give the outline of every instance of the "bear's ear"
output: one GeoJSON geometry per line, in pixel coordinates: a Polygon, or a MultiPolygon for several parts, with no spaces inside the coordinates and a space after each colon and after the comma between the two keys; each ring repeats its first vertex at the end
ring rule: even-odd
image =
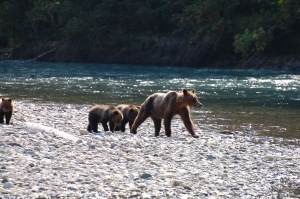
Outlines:
{"type": "Polygon", "coordinates": [[[192,93],[194,93],[195,95],[196,92],[194,88],[192,91],[192,93]]]}
{"type": "Polygon", "coordinates": [[[188,90],[184,88],[182,91],[184,95],[186,95],[188,91],[186,91],[188,90]]]}
{"type": "Polygon", "coordinates": [[[12,102],[12,99],[10,98],[7,100],[10,102],[12,102]]]}
{"type": "Polygon", "coordinates": [[[129,113],[132,113],[134,110],[130,108],[129,113]]]}
{"type": "Polygon", "coordinates": [[[2,101],[4,101],[4,98],[2,98],[2,101]]]}
{"type": "Polygon", "coordinates": [[[141,108],[141,106],[135,106],[140,110],[141,108]]]}

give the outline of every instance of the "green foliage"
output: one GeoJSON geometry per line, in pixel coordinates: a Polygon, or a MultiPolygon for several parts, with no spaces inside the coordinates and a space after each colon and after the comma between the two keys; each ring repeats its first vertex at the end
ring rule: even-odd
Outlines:
{"type": "Polygon", "coordinates": [[[177,31],[181,32],[188,36],[192,42],[203,40],[206,44],[214,46],[217,48],[221,46],[228,41],[232,41],[231,43],[234,48],[235,52],[244,56],[255,52],[262,51],[272,42],[274,42],[289,33],[293,32],[299,24],[300,14],[300,1],[296,0],[234,0],[230,1],[224,0],[204,0],[200,1],[197,1],[185,7],[182,13],[180,13],[176,16],[178,20],[178,26],[177,31]]]}
{"type": "Polygon", "coordinates": [[[42,42],[68,40],[76,42],[87,42],[91,45],[106,48],[120,48],[145,49],[151,46],[155,37],[175,35],[188,38],[191,43],[200,41],[215,49],[221,48],[233,50],[238,55],[246,56],[253,53],[263,51],[271,44],[276,42],[298,30],[300,18],[300,0],[198,0],[148,0],[144,1],[132,0],[91,0],[87,1],[73,0],[0,0],[0,45],[6,45],[14,47],[27,42],[42,42]]]}
{"type": "Polygon", "coordinates": [[[252,31],[248,30],[250,29],[245,29],[245,31],[243,34],[239,34],[239,33],[234,36],[234,42],[235,52],[238,53],[242,53],[243,57],[251,53],[259,52],[263,51],[272,38],[272,34],[267,32],[261,27],[256,30],[252,31]]]}

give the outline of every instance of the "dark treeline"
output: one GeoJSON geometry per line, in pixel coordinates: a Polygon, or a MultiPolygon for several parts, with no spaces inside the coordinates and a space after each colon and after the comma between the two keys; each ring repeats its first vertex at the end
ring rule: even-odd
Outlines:
{"type": "Polygon", "coordinates": [[[212,64],[216,61],[231,64],[242,62],[246,63],[268,53],[279,54],[293,54],[299,52],[300,36],[300,0],[294,0],[172,0],[148,0],[144,1],[130,0],[91,0],[87,1],[71,0],[0,0],[0,48],[13,49],[12,58],[18,58],[29,59],[38,58],[49,61],[70,61],[151,64],[166,64],[198,66],[204,66],[212,64]]]}

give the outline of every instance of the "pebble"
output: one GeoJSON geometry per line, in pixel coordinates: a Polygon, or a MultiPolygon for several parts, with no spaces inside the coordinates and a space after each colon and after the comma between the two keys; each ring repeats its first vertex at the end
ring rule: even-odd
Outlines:
{"type": "Polygon", "coordinates": [[[153,123],[149,118],[139,127],[137,136],[130,134],[127,124],[125,132],[103,132],[103,127],[99,125],[100,133],[90,133],[86,131],[89,105],[69,105],[32,103],[28,101],[15,101],[16,111],[12,119],[15,125],[0,125],[0,174],[2,186],[0,186],[0,198],[167,198],[294,198],[299,196],[300,176],[300,145],[291,145],[284,143],[282,138],[273,138],[245,135],[241,132],[235,133],[206,128],[204,129],[194,128],[201,138],[197,139],[191,137],[180,120],[176,117],[172,122],[172,135],[171,139],[165,136],[155,137],[153,123]]]}

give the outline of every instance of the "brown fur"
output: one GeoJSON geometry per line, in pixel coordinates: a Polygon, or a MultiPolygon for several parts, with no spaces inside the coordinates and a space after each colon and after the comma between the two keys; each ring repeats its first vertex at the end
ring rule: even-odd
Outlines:
{"type": "MultiPolygon", "coordinates": [[[[130,130],[135,119],[138,114],[139,110],[139,107],[137,107],[131,104],[122,104],[115,107],[118,109],[122,112],[123,116],[123,120],[122,120],[120,128],[118,125],[115,129],[117,131],[122,130],[120,131],[125,132],[125,127],[128,122],[129,124],[129,128],[130,130]]],[[[114,125],[113,123],[112,125],[114,125]]]]}
{"type": "Polygon", "coordinates": [[[110,123],[110,131],[114,131],[116,126],[120,126],[123,118],[122,112],[120,110],[113,106],[101,105],[96,105],[90,110],[88,118],[89,122],[87,129],[90,132],[98,132],[98,123],[101,123],[104,129],[104,131],[109,131],[107,123],[110,122],[113,122],[113,125],[110,123]]]}
{"type": "Polygon", "coordinates": [[[10,124],[10,120],[13,114],[14,109],[14,105],[11,98],[2,98],[2,101],[0,105],[0,123],[4,123],[4,118],[5,116],[6,124],[8,125],[10,124]]]}
{"type": "Polygon", "coordinates": [[[190,107],[200,107],[203,105],[198,101],[198,97],[195,94],[195,90],[187,91],[187,89],[183,89],[181,93],[173,91],[166,93],[155,93],[149,96],[141,106],[141,109],[137,117],[134,122],[132,127],[131,132],[135,134],[137,133],[137,128],[150,116],[154,122],[155,132],[155,136],[159,136],[160,131],[161,127],[161,122],[163,118],[164,120],[165,132],[168,137],[172,136],[171,135],[171,120],[175,115],[179,115],[188,131],[193,137],[198,138],[199,136],[195,133],[194,129],[194,125],[191,119],[190,112],[190,107]]]}

